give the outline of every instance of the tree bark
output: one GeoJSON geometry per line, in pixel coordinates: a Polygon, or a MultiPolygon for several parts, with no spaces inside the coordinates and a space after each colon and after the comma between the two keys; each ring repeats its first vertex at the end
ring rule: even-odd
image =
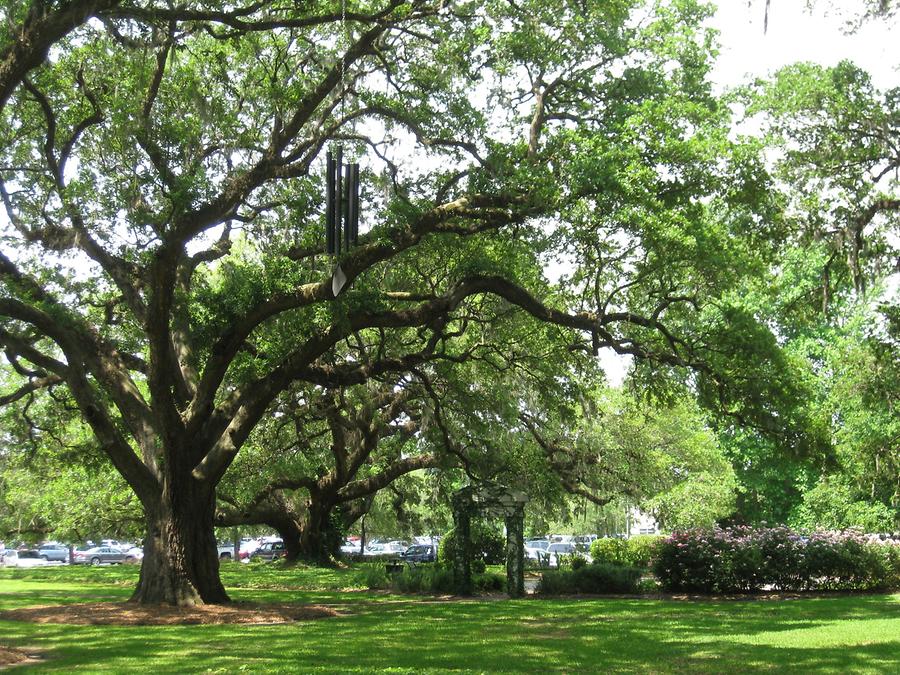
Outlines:
{"type": "Polygon", "coordinates": [[[147,520],[147,533],[144,543],[144,553],[139,582],[130,601],[144,604],[165,604],[183,606],[226,603],[230,601],[219,576],[219,561],[214,532],[215,497],[213,488],[183,475],[170,476],[157,504],[145,507],[147,520]]]}
{"type": "Polygon", "coordinates": [[[299,531],[298,546],[298,558],[318,564],[330,564],[333,557],[338,554],[340,543],[331,518],[336,505],[333,501],[320,499],[311,499],[308,503],[308,510],[299,531]]]}

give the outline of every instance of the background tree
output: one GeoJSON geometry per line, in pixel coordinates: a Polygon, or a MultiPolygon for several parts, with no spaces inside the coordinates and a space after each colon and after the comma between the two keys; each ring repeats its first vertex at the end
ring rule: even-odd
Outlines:
{"type": "Polygon", "coordinates": [[[900,220],[900,195],[897,175],[900,170],[900,90],[877,91],[866,73],[847,61],[830,68],[809,64],[792,65],[777,72],[771,82],[759,82],[749,114],[760,113],[770,143],[784,152],[777,164],[779,177],[788,187],[790,214],[798,220],[803,244],[824,258],[821,271],[822,311],[827,314],[831,298],[848,279],[857,295],[864,295],[867,279],[880,278],[896,264],[898,253],[888,234],[897,231],[900,220]]]}
{"type": "Polygon", "coordinates": [[[844,528],[854,526],[870,532],[896,531],[900,526],[900,419],[897,409],[897,377],[900,372],[897,347],[898,323],[895,309],[885,307],[880,311],[861,311],[849,321],[827,346],[829,397],[828,402],[834,426],[835,442],[835,462],[807,486],[794,517],[796,523],[810,527],[844,528]]]}
{"type": "Polygon", "coordinates": [[[734,507],[736,481],[730,464],[722,453],[715,436],[694,404],[686,397],[665,404],[634,397],[621,389],[594,389],[582,398],[572,422],[537,413],[523,415],[523,423],[565,491],[599,506],[628,504],[654,514],[664,529],[708,525],[730,514],[734,507]]]}
{"type": "Polygon", "coordinates": [[[748,110],[767,135],[766,142],[778,148],[775,171],[787,200],[787,215],[797,231],[794,245],[786,249],[769,292],[756,294],[756,310],[772,317],[788,353],[809,363],[811,404],[819,410],[819,427],[828,432],[831,448],[811,456],[791,455],[743,431],[733,431],[727,444],[743,486],[737,516],[748,521],[792,522],[805,527],[844,527],[853,524],[872,530],[889,529],[895,521],[895,467],[887,457],[896,455],[895,418],[889,384],[892,364],[889,314],[897,303],[896,288],[889,275],[896,269],[900,195],[898,188],[900,125],[897,91],[878,92],[867,75],[849,62],[829,68],[803,63],[780,70],[770,82],[756,82],[748,110]]]}
{"type": "MultiPolygon", "coordinates": [[[[0,537],[8,542],[16,540],[34,543],[50,539],[73,542],[110,537],[135,540],[143,536],[143,520],[140,505],[133,492],[100,451],[89,429],[81,420],[77,410],[62,387],[55,386],[45,390],[29,391],[13,390],[14,394],[0,394],[0,402],[6,405],[0,411],[0,537]]],[[[0,367],[0,392],[6,392],[14,378],[7,368],[0,367]]]]}
{"type": "Polygon", "coordinates": [[[419,414],[407,388],[389,386],[377,387],[373,384],[335,390],[291,392],[293,401],[283,403],[275,409],[276,416],[271,425],[260,425],[257,430],[258,441],[244,452],[219,490],[220,508],[216,521],[221,526],[266,524],[277,530],[285,543],[287,558],[326,562],[337,553],[347,529],[366,513],[375,494],[410,472],[439,465],[439,457],[427,448],[417,447],[413,437],[418,428],[419,414]],[[300,405],[295,397],[305,399],[300,405]]]}

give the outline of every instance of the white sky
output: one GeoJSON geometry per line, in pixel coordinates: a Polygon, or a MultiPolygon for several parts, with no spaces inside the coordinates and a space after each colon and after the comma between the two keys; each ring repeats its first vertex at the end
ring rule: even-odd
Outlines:
{"type": "Polygon", "coordinates": [[[848,34],[842,30],[849,15],[863,4],[863,0],[839,0],[830,4],[820,0],[811,12],[806,9],[806,0],[772,0],[769,10],[768,29],[764,32],[764,0],[754,0],[748,5],[748,0],[720,0],[718,13],[711,24],[720,31],[721,50],[718,67],[714,75],[717,84],[726,86],[740,83],[748,75],[763,76],[786,64],[802,61],[811,61],[831,66],[844,59],[850,59],[873,76],[875,85],[883,89],[900,85],[900,26],[898,21],[872,20],[863,25],[857,32],[848,34]],[[833,7],[844,7],[844,13],[833,7]],[[891,37],[890,30],[893,26],[895,35],[891,37]]]}

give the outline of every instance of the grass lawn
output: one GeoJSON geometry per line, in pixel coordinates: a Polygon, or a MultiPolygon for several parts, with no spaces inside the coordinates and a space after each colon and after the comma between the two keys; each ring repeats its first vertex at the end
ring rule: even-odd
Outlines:
{"type": "MultiPolygon", "coordinates": [[[[852,673],[900,673],[900,594],[755,601],[699,601],[595,599],[455,600],[376,594],[358,590],[360,570],[284,569],[224,564],[223,577],[234,600],[315,602],[339,609],[343,616],[284,625],[85,626],[0,621],[0,644],[39,650],[47,660],[20,671],[152,672],[157,673],[265,671],[311,673],[542,672],[721,672],[776,671],[852,673]]],[[[62,604],[127,598],[138,576],[135,567],[88,568],[0,569],[0,610],[40,604],[62,604]]]]}

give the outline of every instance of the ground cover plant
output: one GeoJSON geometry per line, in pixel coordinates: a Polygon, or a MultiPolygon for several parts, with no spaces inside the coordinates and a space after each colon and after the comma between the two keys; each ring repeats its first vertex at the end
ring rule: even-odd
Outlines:
{"type": "MultiPolygon", "coordinates": [[[[79,669],[95,672],[374,672],[563,672],[586,671],[647,672],[745,672],[792,669],[807,672],[896,672],[900,666],[900,594],[861,595],[747,602],[589,599],[459,600],[334,590],[351,586],[359,570],[276,569],[225,565],[222,574],[231,595],[238,601],[313,603],[337,609],[337,617],[272,625],[103,626],[30,623],[0,619],[0,644],[40,656],[25,672],[56,672],[79,669]],[[296,589],[289,582],[292,574],[298,579],[296,589]]],[[[128,599],[136,570],[130,568],[70,569],[0,570],[0,611],[42,604],[56,605],[128,599]]]]}

